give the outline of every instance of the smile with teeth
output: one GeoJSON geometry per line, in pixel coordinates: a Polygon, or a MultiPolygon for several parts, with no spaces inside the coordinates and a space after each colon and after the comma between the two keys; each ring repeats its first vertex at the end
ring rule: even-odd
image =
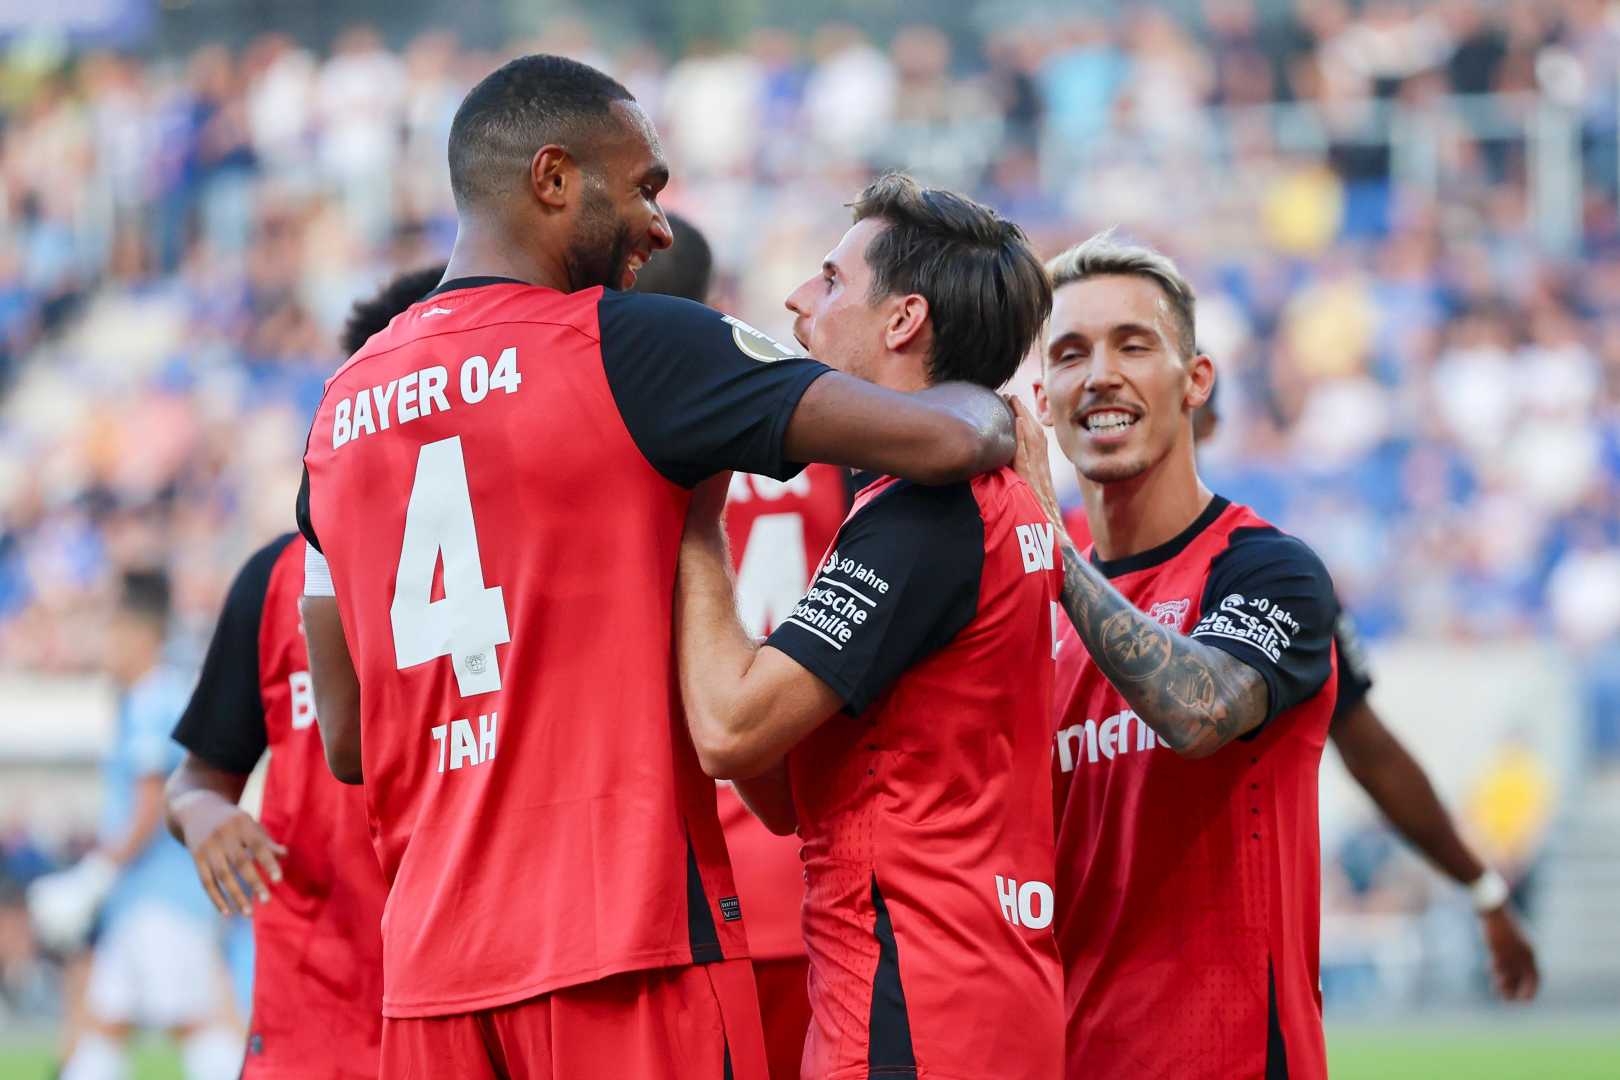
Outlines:
{"type": "Polygon", "coordinates": [[[1124,430],[1137,422],[1137,418],[1128,412],[1117,410],[1106,410],[1090,414],[1084,418],[1084,425],[1087,431],[1095,433],[1110,433],[1124,430]]]}

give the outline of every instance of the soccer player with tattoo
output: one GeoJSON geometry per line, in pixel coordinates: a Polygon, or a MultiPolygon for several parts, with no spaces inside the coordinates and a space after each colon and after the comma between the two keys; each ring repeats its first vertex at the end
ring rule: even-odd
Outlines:
{"type": "MultiPolygon", "coordinates": [[[[693,741],[710,774],[735,778],[738,792],[774,831],[800,834],[807,882],[802,928],[810,959],[811,1022],[800,1073],[809,1080],[897,1077],[1051,1079],[1062,1066],[1061,974],[1049,926],[1053,914],[1049,699],[1059,578],[1049,525],[1027,486],[1006,469],[966,482],[928,488],[884,475],[865,475],[853,508],[800,602],[759,647],[737,617],[716,491],[695,499],[682,549],[676,608],[681,684],[693,741]]],[[[799,341],[843,370],[893,389],[913,389],[957,377],[995,388],[1012,376],[1050,308],[1050,291],[1040,265],[1018,228],[965,198],[891,175],[872,184],[854,204],[856,221],[816,274],[789,297],[799,341]]]]}
{"type": "MultiPolygon", "coordinates": [[[[254,939],[253,1000],[241,1080],[364,1080],[378,1076],[382,977],[380,924],[386,887],[372,851],[362,790],[339,784],[327,769],[316,723],[308,660],[297,608],[304,581],[305,541],[295,533],[278,537],[248,558],[228,593],[197,684],[172,736],[188,752],[165,786],[168,829],[189,849],[202,885],[219,911],[251,916],[254,939]],[[250,774],[267,749],[270,755],[258,821],[237,805],[250,774]]],[[[400,275],[373,298],[356,304],[345,329],[343,351],[349,356],[442,278],[443,265],[400,275]]]]}
{"type": "Polygon", "coordinates": [[[310,435],[298,518],[311,552],[302,601],[320,729],[334,775],[366,786],[373,840],[387,882],[381,1072],[391,1079],[523,1075],[762,1080],[764,1050],[745,933],[715,808],[714,789],[683,730],[673,688],[672,613],[676,562],[693,486],[733,468],[787,479],[807,460],[881,469],[929,482],[958,481],[1011,459],[1013,422],[1004,404],[983,387],[955,384],[908,394],[881,389],[796,355],[740,321],[684,299],[624,292],[671,234],[657,199],[669,176],[655,131],[630,93],[598,70],[555,56],[513,59],[469,91],[450,127],[449,164],[459,230],[444,282],[378,334],[329,380],[310,435]]]}
{"type": "MultiPolygon", "coordinates": [[[[1329,737],[1350,775],[1382,813],[1390,826],[1440,873],[1468,891],[1489,956],[1494,989],[1506,1001],[1522,1002],[1534,999],[1540,983],[1536,951],[1509,899],[1509,889],[1501,874],[1489,866],[1462,835],[1422,765],[1387,724],[1368,698],[1374,681],[1371,668],[1351,614],[1340,604],[1333,630],[1339,678],[1329,737]]],[[[1193,415],[1194,439],[1198,444],[1211,437],[1219,423],[1216,383],[1206,401],[1193,415]]],[[[1065,522],[1077,550],[1085,551],[1092,542],[1083,504],[1066,512],[1065,522]]],[[[1076,474],[1083,489],[1089,484],[1083,474],[1076,474]]]]}
{"type": "MultiPolygon", "coordinates": [[[[1054,927],[1065,969],[1067,1077],[1122,1076],[1184,1080],[1326,1076],[1318,975],[1320,884],[1316,775],[1333,708],[1336,679],[1332,637],[1336,608],[1326,570],[1311,549],[1204,487],[1197,474],[1191,418],[1214,386],[1214,364],[1194,346],[1194,294],[1169,259],[1151,250],[1118,244],[1104,233],[1049,262],[1055,296],[1035,402],[1066,456],[1088,481],[1084,493],[1093,546],[1084,556],[1064,537],[1064,606],[1078,638],[1060,642],[1056,742],[1058,911],[1054,927]]],[[[1060,522],[1040,426],[1020,407],[1019,471],[1031,479],[1054,523],[1060,522]]]]}

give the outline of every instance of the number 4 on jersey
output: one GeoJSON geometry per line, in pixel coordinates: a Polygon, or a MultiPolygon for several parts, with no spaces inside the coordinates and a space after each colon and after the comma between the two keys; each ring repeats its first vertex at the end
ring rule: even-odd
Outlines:
{"type": "Polygon", "coordinates": [[[403,669],[450,655],[460,695],[466,697],[500,690],[501,682],[495,646],[511,641],[502,588],[485,586],[460,436],[422,445],[406,512],[404,532],[390,614],[398,668],[403,669]],[[443,598],[432,600],[435,569],[443,559],[443,598]]]}

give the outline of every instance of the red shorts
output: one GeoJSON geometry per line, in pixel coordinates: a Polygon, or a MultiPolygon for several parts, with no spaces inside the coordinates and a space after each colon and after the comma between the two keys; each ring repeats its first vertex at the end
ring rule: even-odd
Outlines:
{"type": "Polygon", "coordinates": [[[394,1080],[588,1080],[601,1076],[656,1080],[768,1080],[754,980],[749,961],[743,959],[700,965],[629,972],[493,1009],[440,1017],[383,1019],[381,1075],[394,1080]]]}
{"type": "Polygon", "coordinates": [[[771,1080],[799,1080],[805,1040],[810,1020],[808,992],[808,957],[798,957],[754,961],[754,971],[758,989],[771,1080]]]}

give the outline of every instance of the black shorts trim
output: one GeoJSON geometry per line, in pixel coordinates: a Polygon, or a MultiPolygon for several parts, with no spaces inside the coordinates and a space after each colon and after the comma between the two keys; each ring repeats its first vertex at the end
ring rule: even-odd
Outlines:
{"type": "Polygon", "coordinates": [[[874,974],[869,1026],[869,1044],[868,1061],[871,1076],[897,1080],[907,1080],[917,1075],[907,1007],[899,971],[897,945],[888,911],[874,873],[871,885],[871,895],[875,911],[874,934],[879,946],[879,960],[874,974]]]}
{"type": "Polygon", "coordinates": [[[694,964],[703,964],[719,962],[725,959],[712,912],[710,908],[694,851],[689,838],[688,843],[687,878],[687,908],[689,940],[694,964]]]}
{"type": "Polygon", "coordinates": [[[1285,1042],[1281,1028],[1274,972],[1274,967],[1268,957],[1268,1024],[1265,1080],[1288,1080],[1289,1075],[1285,1042]]]}

